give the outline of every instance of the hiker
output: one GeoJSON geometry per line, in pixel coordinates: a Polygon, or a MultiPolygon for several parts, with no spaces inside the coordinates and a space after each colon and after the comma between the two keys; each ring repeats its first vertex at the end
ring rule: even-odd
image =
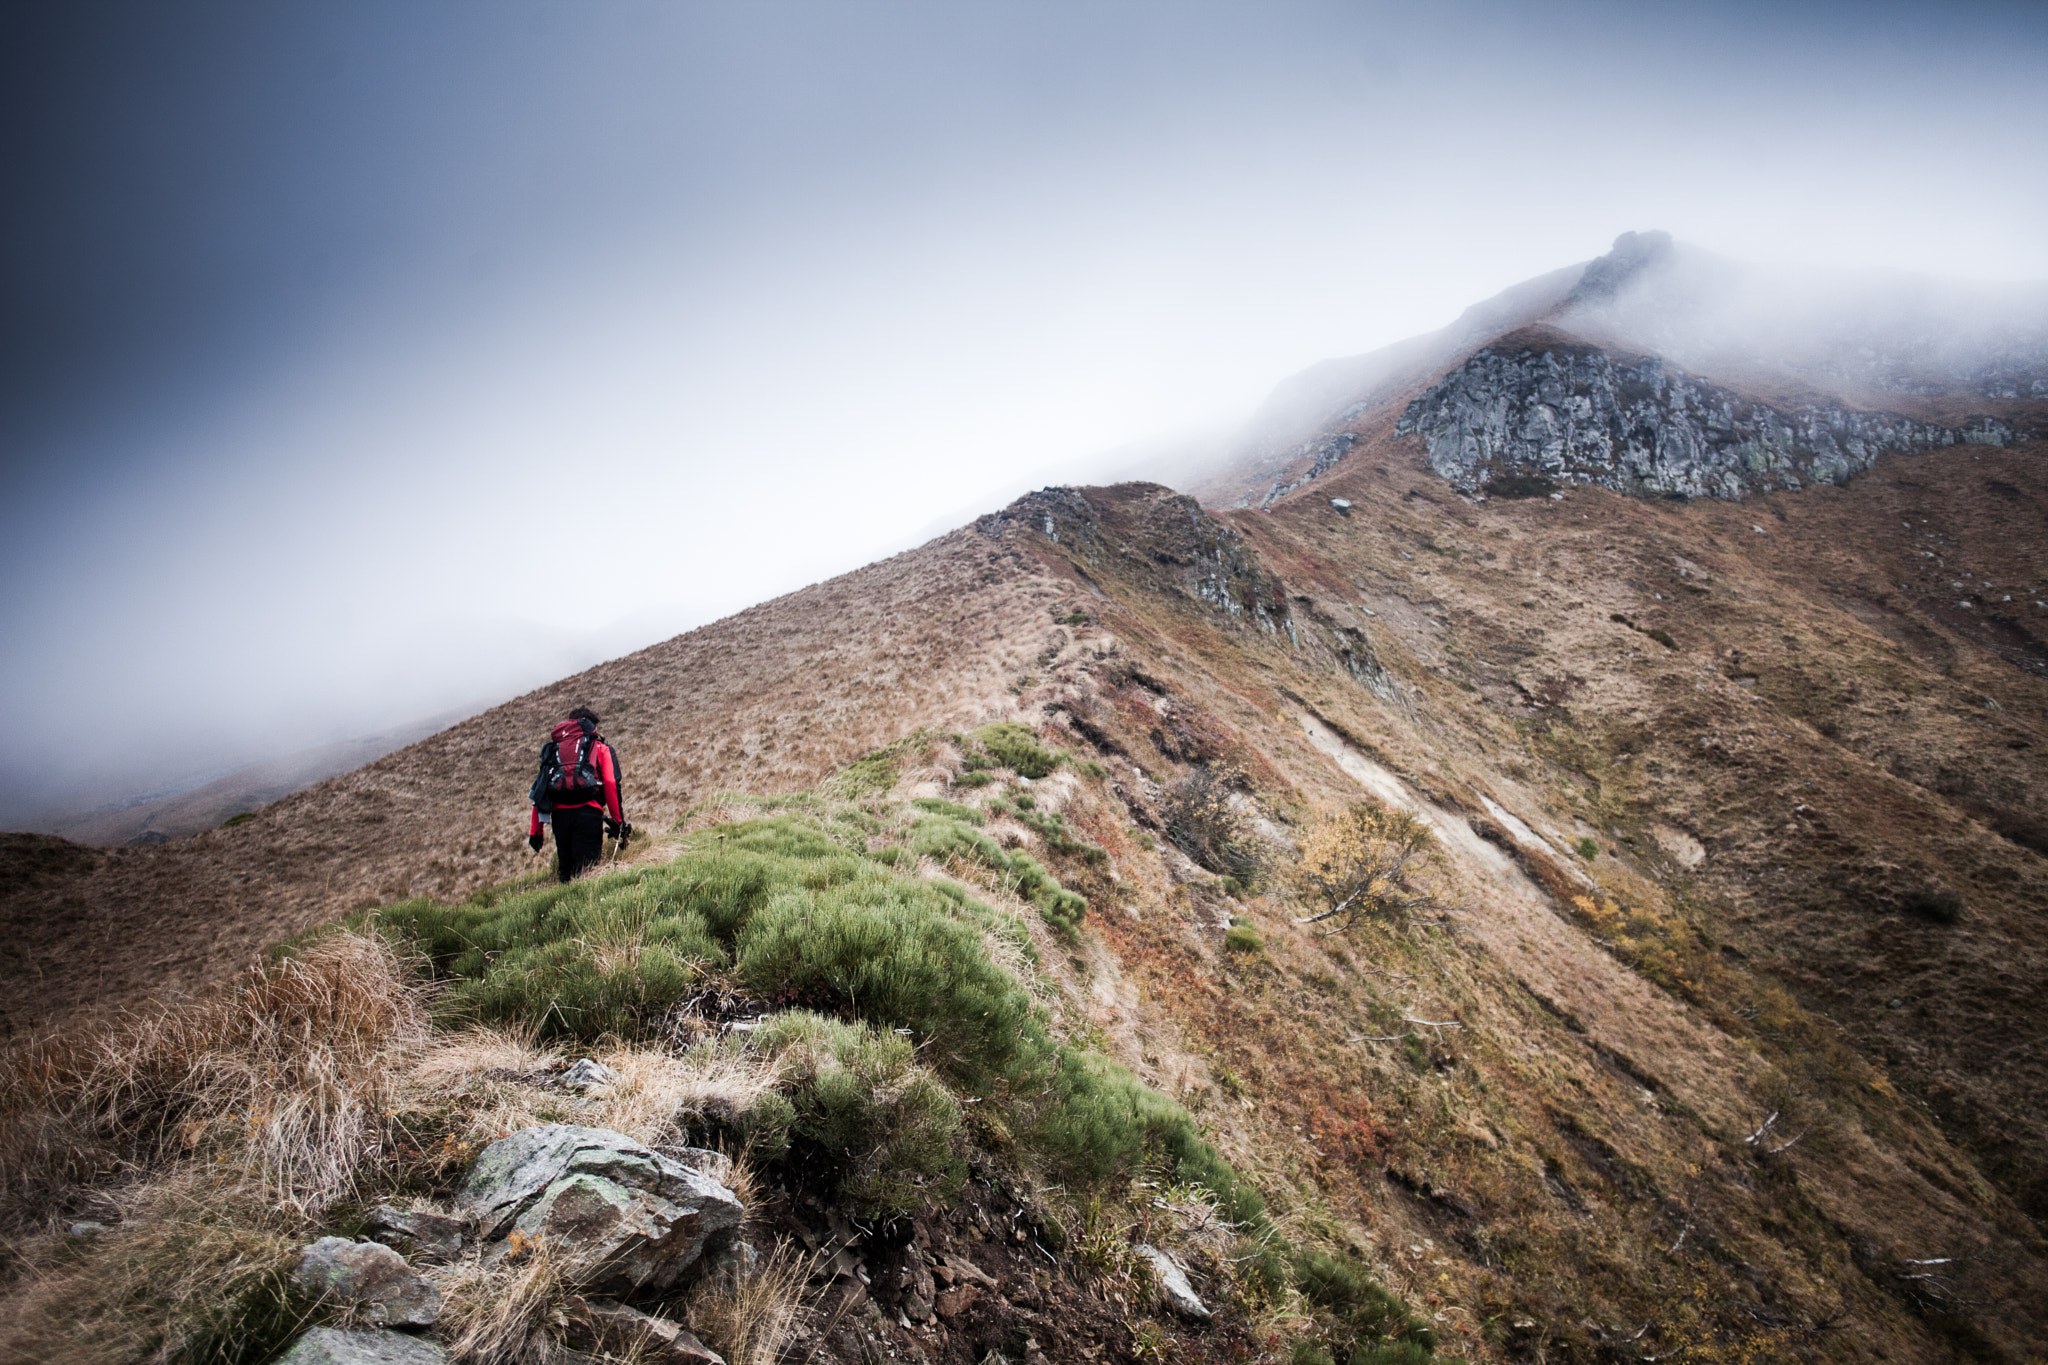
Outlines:
{"type": "Polygon", "coordinates": [[[622,848],[632,832],[622,813],[619,764],[612,748],[597,732],[599,717],[587,707],[578,707],[552,729],[550,741],[542,748],[539,773],[531,790],[532,812],[527,843],[536,853],[542,848],[542,825],[552,825],[555,837],[559,880],[565,884],[601,859],[606,836],[617,838],[622,848]]]}

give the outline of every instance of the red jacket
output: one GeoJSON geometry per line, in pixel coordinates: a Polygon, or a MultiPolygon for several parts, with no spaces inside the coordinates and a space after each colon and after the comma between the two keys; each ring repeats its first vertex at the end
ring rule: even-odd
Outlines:
{"type": "MultiPolygon", "coordinates": [[[[602,779],[604,794],[603,803],[594,801],[558,806],[554,809],[565,809],[598,807],[606,811],[614,821],[624,822],[618,784],[617,767],[610,746],[601,739],[591,745],[591,759],[602,779]]],[[[531,809],[529,836],[538,835],[542,828],[541,814],[537,806],[531,809]]]]}

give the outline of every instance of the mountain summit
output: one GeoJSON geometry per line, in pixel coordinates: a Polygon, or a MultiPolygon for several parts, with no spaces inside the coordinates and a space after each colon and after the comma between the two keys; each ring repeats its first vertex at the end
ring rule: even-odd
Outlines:
{"type": "MultiPolygon", "coordinates": [[[[159,998],[196,1018],[264,947],[346,916],[412,955],[436,1024],[406,1124],[638,1115],[652,1144],[728,1145],[748,1159],[762,1263],[806,1247],[786,1328],[808,1360],[2029,1360],[2048,1342],[2048,1019],[2037,984],[2048,971],[2048,718],[2048,384],[2041,291],[1763,272],[1646,232],[1472,308],[1447,329],[1282,384],[1233,467],[1188,494],[1155,484],[1043,489],[922,547],[561,681],[204,835],[120,851],[7,835],[8,1027],[94,1036],[96,1009],[159,998]],[[659,835],[568,891],[542,886],[521,838],[532,755],[554,720],[588,702],[625,762],[629,819],[659,835]],[[575,1090],[568,1063],[609,1047],[617,1089],[575,1090]]],[[[67,1341],[86,1283],[137,1242],[49,1231],[185,1155],[80,1157],[25,1234],[7,1341],[67,1341]]],[[[422,1127],[361,1174],[364,1197],[455,1198],[463,1129],[422,1127]]],[[[343,1217],[304,1198],[282,1217],[307,1242],[343,1217]]],[[[653,1305],[736,1349],[700,1299],[653,1305]]],[[[16,1064],[15,1094],[39,1097],[61,1068],[16,1064]]],[[[84,1120],[43,1098],[15,1112],[84,1120]]]]}
{"type": "Polygon", "coordinates": [[[1473,309],[1441,332],[1348,361],[1327,363],[1280,387],[1241,460],[1197,490],[1210,506],[1265,506],[1323,473],[1356,442],[1374,437],[1397,401],[1402,403],[1397,434],[1421,434],[1438,472],[1474,493],[1501,479],[1526,489],[1530,479],[1582,481],[1655,496],[1740,498],[1761,489],[1841,481],[1885,451],[1917,451],[1954,443],[2006,444],[2014,439],[2013,417],[2039,424],[2048,403],[2048,287],[1975,288],[1920,278],[1806,274],[1741,266],[1654,232],[1629,232],[1594,262],[1527,282],[1473,309]]]}

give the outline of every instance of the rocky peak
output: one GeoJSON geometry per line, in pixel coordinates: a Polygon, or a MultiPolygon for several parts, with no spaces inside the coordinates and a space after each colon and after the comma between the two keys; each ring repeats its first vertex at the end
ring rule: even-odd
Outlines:
{"type": "Polygon", "coordinates": [[[1887,452],[1906,453],[1963,443],[2005,445],[2015,438],[2011,426],[1993,417],[1972,417],[1957,427],[1851,408],[1828,400],[1781,408],[1752,400],[1656,357],[1626,357],[1543,328],[1529,328],[1486,346],[1410,404],[1397,424],[1396,433],[1422,435],[1433,470],[1464,491],[1542,491],[1561,483],[1590,483],[1643,496],[1742,498],[1750,493],[1845,481],[1887,452]]]}
{"type": "Polygon", "coordinates": [[[1653,230],[1644,232],[1625,232],[1616,238],[1609,253],[1590,262],[1566,301],[1567,305],[1609,299],[1647,270],[1669,259],[1673,253],[1673,239],[1668,232],[1653,230]]]}

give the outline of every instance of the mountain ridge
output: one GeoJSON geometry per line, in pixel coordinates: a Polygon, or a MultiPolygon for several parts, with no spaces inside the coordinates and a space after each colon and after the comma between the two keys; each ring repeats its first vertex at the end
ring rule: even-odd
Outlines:
{"type": "MultiPolygon", "coordinates": [[[[1073,759],[1041,780],[1011,779],[988,823],[1089,903],[1075,937],[1035,924],[1039,953],[1078,1031],[1187,1109],[1281,1218],[1346,1248],[1419,1305],[1468,1359],[1609,1361],[1642,1351],[1707,1359],[2026,1360],[2048,1339],[2048,1025],[2032,985],[2047,971],[2048,825],[2038,755],[2048,743],[2047,479],[2027,400],[1919,394],[1900,406],[1971,402],[2010,425],[2009,444],[1953,442],[1734,499],[1642,497],[1567,473],[1540,497],[1478,496],[1446,479],[1402,414],[1500,332],[1427,374],[1413,366],[1324,414],[1336,447],[1275,467],[1249,455],[1224,488],[1243,508],[1149,484],[1040,490],[926,545],[537,690],[224,829],[148,849],[102,851],[7,835],[7,931],[25,951],[4,1020],[17,1037],[112,1001],[203,990],[270,944],[346,912],[463,900],[521,876],[525,779],[546,725],[575,703],[595,706],[625,760],[629,817],[653,830],[715,835],[720,791],[794,796],[874,780],[936,811],[987,798],[961,757],[977,727],[1012,722],[1073,759]],[[1409,813],[1433,832],[1451,889],[1442,916],[1327,935],[1304,923],[1288,874],[1318,814],[1359,802],[1409,813]],[[1241,877],[1186,814],[1206,791],[1257,837],[1241,877]]],[[[1552,330],[1530,344],[1635,363],[1648,357],[1552,330]]],[[[1638,239],[1620,293],[1665,255],[1638,239]]]]}

